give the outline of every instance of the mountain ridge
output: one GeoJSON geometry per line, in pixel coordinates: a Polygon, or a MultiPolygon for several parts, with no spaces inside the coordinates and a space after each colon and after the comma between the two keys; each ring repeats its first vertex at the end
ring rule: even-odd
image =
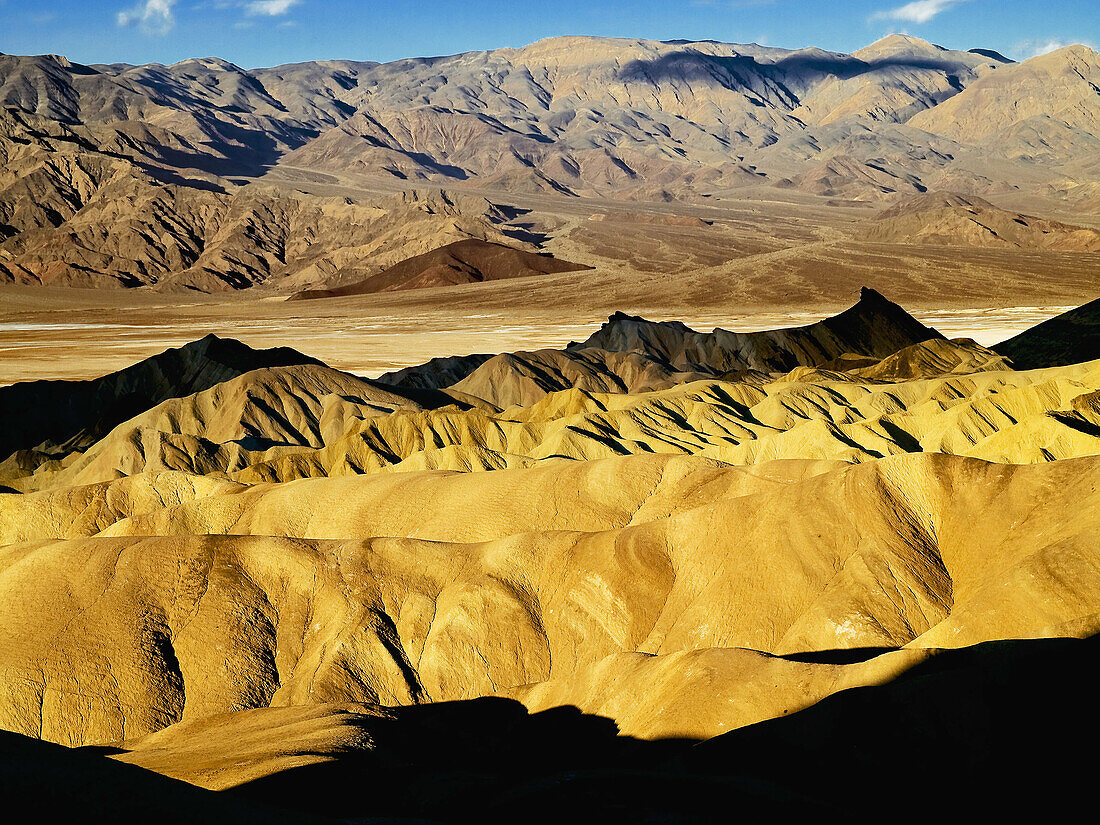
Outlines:
{"type": "MultiPolygon", "coordinates": [[[[1007,189],[1040,194],[1074,190],[1083,196],[1100,182],[1095,156],[1100,135],[1100,109],[1087,94],[1087,80],[1100,71],[1095,53],[1078,46],[1016,64],[988,54],[946,50],[915,38],[894,35],[848,55],[813,48],[789,50],[757,45],[574,37],[546,39],[525,47],[380,63],[332,59],[249,70],[213,57],[170,64],[81,66],[58,56],[0,57],[0,153],[7,165],[0,182],[0,279],[17,282],[215,291],[265,285],[278,289],[328,288],[327,274],[304,267],[288,284],[281,273],[294,264],[281,252],[286,232],[310,232],[327,249],[329,274],[339,266],[341,234],[309,222],[297,227],[295,200],[323,210],[315,196],[287,190],[302,176],[331,184],[356,175],[399,190],[427,186],[641,202],[729,197],[746,188],[769,187],[875,202],[910,193],[951,189],[978,196],[1007,189]],[[199,215],[222,215],[246,195],[258,201],[263,229],[240,232],[223,252],[224,239],[205,235],[199,215]],[[131,215],[130,202],[156,203],[156,207],[131,215]],[[988,158],[997,158],[997,180],[989,177],[988,158]],[[1041,78],[1051,78],[1040,96],[1033,92],[1041,78]],[[104,245],[121,223],[124,237],[104,245]]],[[[463,223],[444,242],[470,237],[492,240],[494,227],[462,209],[463,223]]],[[[351,246],[369,249],[381,230],[368,227],[351,238],[351,246]]],[[[366,215],[349,213],[342,226],[363,225],[366,215]]],[[[366,267],[377,272],[396,261],[390,257],[366,267]]]]}

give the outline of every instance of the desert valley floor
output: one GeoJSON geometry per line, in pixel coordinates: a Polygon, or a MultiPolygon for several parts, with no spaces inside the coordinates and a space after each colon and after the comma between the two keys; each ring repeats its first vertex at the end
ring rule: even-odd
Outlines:
{"type": "MultiPolygon", "coordinates": [[[[543,251],[593,267],[584,271],[448,287],[386,292],[335,300],[286,302],[286,292],[194,293],[87,290],[8,286],[0,299],[0,384],[39,378],[91,378],[210,333],[235,338],[256,347],[295,346],[337,368],[368,377],[450,355],[559,347],[588,337],[611,313],[622,311],[656,320],[679,320],[700,331],[720,327],[749,332],[813,323],[846,307],[863,284],[873,284],[947,337],[967,337],[989,346],[1095,298],[1100,280],[1100,252],[861,242],[858,236],[878,218],[873,206],[830,207],[815,199],[770,192],[713,206],[525,197],[499,191],[483,193],[494,202],[519,203],[516,230],[546,236],[543,251]]],[[[359,181],[340,189],[366,198],[378,194],[379,184],[359,181]]],[[[1095,225],[1100,239],[1100,215],[1077,214],[1076,223],[1095,225]]],[[[1028,202],[1049,212],[1057,204],[1028,202]]]]}

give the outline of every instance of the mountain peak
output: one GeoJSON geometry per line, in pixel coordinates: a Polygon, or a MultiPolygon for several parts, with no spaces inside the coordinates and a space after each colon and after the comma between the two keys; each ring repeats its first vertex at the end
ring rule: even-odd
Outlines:
{"type": "Polygon", "coordinates": [[[867,287],[862,287],[860,291],[860,302],[883,303],[890,303],[883,295],[873,288],[867,287]]]}
{"type": "Polygon", "coordinates": [[[1100,58],[1100,53],[1086,45],[1080,44],[1072,44],[1032,58],[1029,62],[1058,62],[1072,60],[1084,60],[1092,62],[1100,58]]]}
{"type": "Polygon", "coordinates": [[[211,57],[193,58],[189,58],[174,64],[175,67],[192,66],[201,66],[209,70],[239,73],[245,73],[242,68],[231,62],[221,58],[210,56],[211,57]]]}
{"type": "Polygon", "coordinates": [[[887,36],[852,54],[858,56],[862,53],[874,53],[881,54],[921,52],[928,53],[940,53],[948,50],[942,47],[925,40],[905,34],[895,33],[887,36]]]}
{"type": "Polygon", "coordinates": [[[677,321],[655,322],[618,312],[582,344],[571,345],[570,349],[596,349],[614,352],[636,352],[678,369],[719,374],[733,370],[751,369],[772,372],[785,372],[800,366],[819,366],[847,352],[882,358],[905,347],[943,336],[935,330],[925,326],[876,290],[864,286],[858,303],[842,313],[807,326],[759,332],[738,333],[718,328],[708,333],[698,332],[677,321]]]}

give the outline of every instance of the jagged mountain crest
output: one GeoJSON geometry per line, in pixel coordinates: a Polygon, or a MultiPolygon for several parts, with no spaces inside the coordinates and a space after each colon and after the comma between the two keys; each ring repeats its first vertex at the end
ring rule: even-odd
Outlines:
{"type": "Polygon", "coordinates": [[[739,333],[717,328],[711,333],[695,332],[680,322],[653,322],[618,312],[585,342],[571,345],[570,349],[594,348],[609,351],[634,351],[659,359],[682,369],[708,369],[720,372],[741,369],[784,371],[800,366],[817,366],[847,353],[882,358],[907,346],[942,337],[940,333],[920,323],[899,306],[889,301],[876,290],[864,287],[857,304],[839,315],[808,326],[764,332],[739,333]]]}

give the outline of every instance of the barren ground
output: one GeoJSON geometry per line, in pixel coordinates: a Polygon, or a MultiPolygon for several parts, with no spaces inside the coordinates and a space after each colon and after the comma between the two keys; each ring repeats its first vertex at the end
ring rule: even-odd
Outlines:
{"type": "MultiPolygon", "coordinates": [[[[873,286],[949,336],[967,336],[989,345],[1100,294],[1100,254],[860,243],[860,228],[876,210],[865,203],[830,204],[821,198],[763,190],[711,205],[616,203],[550,196],[535,198],[491,191],[482,194],[525,211],[514,222],[517,232],[545,240],[544,249],[564,258],[594,265],[594,270],[473,285],[291,303],[282,295],[256,290],[221,295],[8,287],[0,291],[0,384],[39,378],[94,377],[212,332],[259,346],[289,345],[356,374],[372,375],[444,355],[556,347],[587,336],[614,310],[658,319],[679,319],[696,328],[764,329],[809,323],[853,304],[862,285],[873,286]],[[684,219],[700,219],[696,225],[673,224],[684,219]]],[[[287,170],[279,168],[265,182],[333,194],[367,195],[380,190],[378,182],[349,178],[338,185],[286,180],[287,170]]],[[[1045,204],[1004,202],[1006,206],[1044,211],[1045,204]]]]}

